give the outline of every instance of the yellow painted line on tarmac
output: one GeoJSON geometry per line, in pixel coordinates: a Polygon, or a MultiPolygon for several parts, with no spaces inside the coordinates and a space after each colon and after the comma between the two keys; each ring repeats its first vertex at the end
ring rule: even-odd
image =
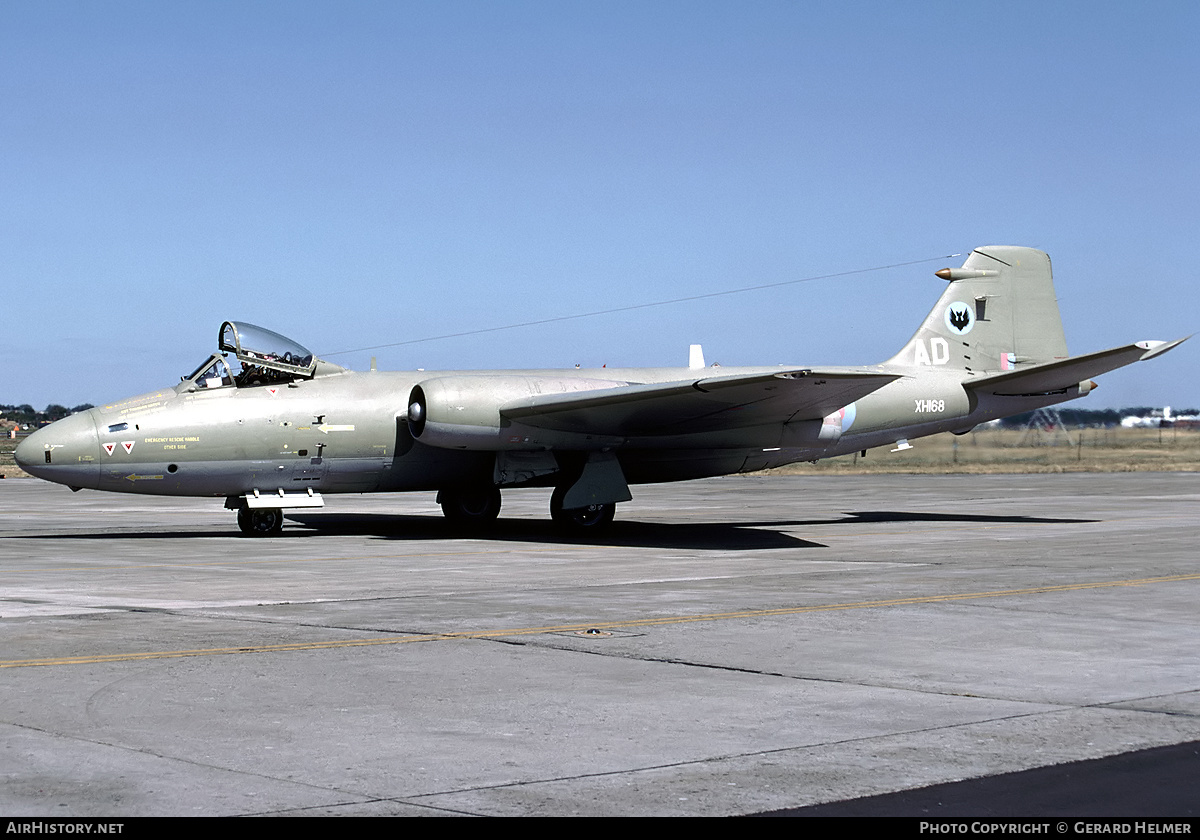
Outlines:
{"type": "Polygon", "coordinates": [[[580,632],[591,629],[610,630],[738,619],[753,619],[816,612],[887,607],[1078,591],[1118,587],[1128,587],[1200,580],[1200,573],[1167,576],[1041,586],[1016,589],[897,598],[881,600],[704,614],[567,624],[497,630],[407,635],[382,638],[339,640],[184,650],[120,653],[22,660],[0,660],[0,668],[92,664],[235,654],[313,651],[437,641],[498,638],[553,633],[580,632]]]}
{"type": "MultiPolygon", "coordinates": [[[[284,563],[332,562],[370,560],[406,560],[418,558],[472,556],[509,553],[517,547],[502,547],[475,551],[429,551],[404,554],[390,553],[316,557],[303,557],[285,556],[252,560],[230,559],[207,562],[184,561],[137,564],[109,565],[102,561],[79,566],[16,568],[0,570],[0,578],[7,574],[28,573],[96,572],[107,573],[125,571],[168,568],[174,570],[214,567],[234,567],[284,563]]],[[[558,551],[580,551],[594,546],[557,545],[544,548],[521,548],[521,553],[546,553],[558,551]]]]}

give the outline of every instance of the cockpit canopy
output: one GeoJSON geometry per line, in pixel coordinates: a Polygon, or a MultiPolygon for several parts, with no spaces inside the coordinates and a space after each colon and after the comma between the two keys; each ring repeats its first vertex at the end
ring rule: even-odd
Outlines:
{"type": "Polygon", "coordinates": [[[310,378],[316,366],[315,356],[308,349],[284,336],[272,331],[249,323],[227,321],[222,324],[219,335],[218,347],[221,352],[233,352],[242,365],[259,367],[310,378]]]}
{"type": "Polygon", "coordinates": [[[221,326],[218,336],[218,353],[212,355],[191,374],[182,378],[186,389],[191,391],[232,386],[241,388],[273,384],[290,383],[299,379],[309,379],[314,376],[341,372],[345,369],[316,357],[307,348],[284,336],[272,331],[249,323],[226,321],[221,326]],[[225,359],[228,352],[233,352],[242,365],[239,373],[231,369],[225,359]]]}

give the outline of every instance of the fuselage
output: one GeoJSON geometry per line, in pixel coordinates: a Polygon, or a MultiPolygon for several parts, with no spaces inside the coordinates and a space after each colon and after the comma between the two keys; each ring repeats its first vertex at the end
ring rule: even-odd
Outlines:
{"type": "MultiPolygon", "coordinates": [[[[554,484],[552,472],[498,471],[497,462],[557,448],[525,432],[488,449],[427,445],[413,439],[408,422],[408,400],[415,385],[445,377],[485,383],[482,399],[499,405],[515,396],[543,393],[582,392],[641,384],[687,381],[713,372],[686,368],[606,369],[592,370],[340,372],[252,387],[198,387],[191,381],[78,413],[34,433],[19,445],[16,459],[28,473],[72,487],[158,495],[227,496],[311,489],[325,493],[425,490],[482,482],[516,485],[554,484]]],[[[900,369],[898,379],[827,417],[717,428],[684,434],[668,433],[572,444],[579,452],[592,448],[614,451],[630,484],[680,480],[764,469],[798,461],[829,457],[944,431],[964,430],[988,419],[1063,401],[1079,394],[1048,395],[979,406],[953,370],[940,375],[926,368],[919,377],[900,369]]],[[[722,375],[771,373],[784,367],[720,368],[722,375]]],[[[887,365],[856,370],[886,373],[887,365]]]]}

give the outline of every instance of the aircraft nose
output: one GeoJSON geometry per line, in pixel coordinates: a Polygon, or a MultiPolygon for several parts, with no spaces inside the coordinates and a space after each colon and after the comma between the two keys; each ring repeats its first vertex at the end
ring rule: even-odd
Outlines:
{"type": "Polygon", "coordinates": [[[97,488],[99,481],[99,440],[93,415],[91,410],[72,415],[35,432],[20,443],[15,450],[14,457],[18,465],[26,472],[43,479],[77,488],[97,488]]]}
{"type": "Polygon", "coordinates": [[[14,452],[14,458],[18,466],[27,473],[34,474],[38,460],[42,459],[42,451],[47,438],[45,433],[48,429],[44,428],[33,433],[19,443],[14,452]]]}

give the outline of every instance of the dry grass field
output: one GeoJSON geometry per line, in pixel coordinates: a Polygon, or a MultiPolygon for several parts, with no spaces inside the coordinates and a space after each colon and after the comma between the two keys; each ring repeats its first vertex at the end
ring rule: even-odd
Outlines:
{"type": "Polygon", "coordinates": [[[1052,431],[982,429],[960,436],[945,434],[912,440],[912,449],[891,453],[889,446],[870,450],[865,458],[856,454],[810,463],[795,464],[767,472],[778,474],[958,473],[965,474],[1153,471],[1200,471],[1200,430],[1174,429],[1075,428],[1052,431]]]}
{"type": "Polygon", "coordinates": [[[16,445],[18,441],[5,437],[0,440],[0,476],[6,479],[10,478],[25,477],[29,476],[17,467],[16,467],[13,455],[16,445]]]}
{"type": "MultiPolygon", "coordinates": [[[[1158,471],[1200,471],[1200,429],[1157,429],[1087,428],[1047,432],[983,429],[960,436],[945,434],[914,440],[912,449],[892,453],[887,446],[868,451],[868,456],[850,455],[816,462],[796,464],[767,472],[773,474],[961,473],[965,474],[1010,473],[1158,471]]],[[[13,453],[17,440],[0,439],[0,474],[7,478],[28,477],[14,464],[13,453]]]]}

